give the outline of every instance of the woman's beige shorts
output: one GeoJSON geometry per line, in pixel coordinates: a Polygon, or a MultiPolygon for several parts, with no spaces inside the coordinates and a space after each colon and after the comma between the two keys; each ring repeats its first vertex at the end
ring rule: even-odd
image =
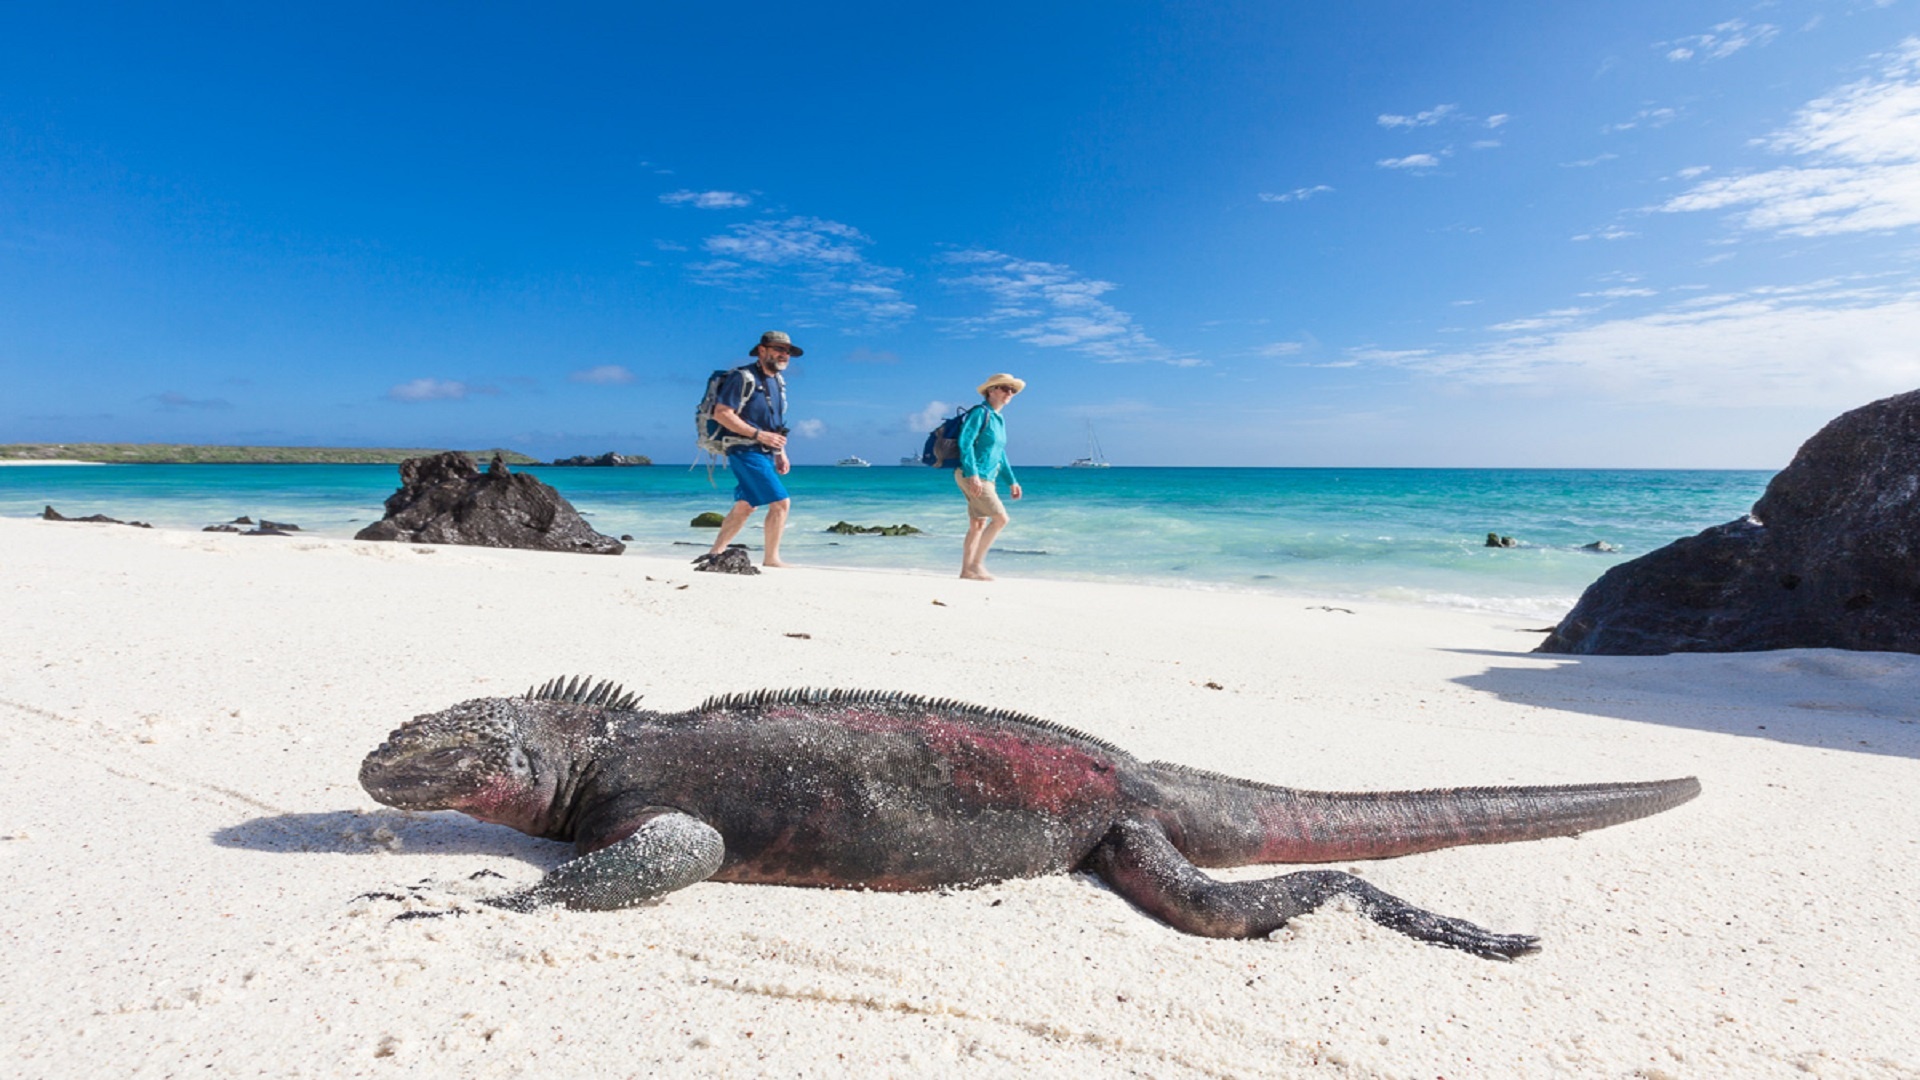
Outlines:
{"type": "Polygon", "coordinates": [[[1005,519],[1009,516],[998,494],[997,485],[988,485],[984,494],[978,493],[966,482],[962,470],[955,468],[954,475],[956,482],[965,496],[968,506],[968,510],[970,518],[1005,519]]]}

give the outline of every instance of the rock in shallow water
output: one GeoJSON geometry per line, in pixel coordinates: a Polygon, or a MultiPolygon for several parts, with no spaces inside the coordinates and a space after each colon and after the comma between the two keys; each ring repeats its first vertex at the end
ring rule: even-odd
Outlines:
{"type": "Polygon", "coordinates": [[[1748,516],[1710,529],[1615,567],[1594,583],[1536,652],[1629,655],[1805,648],[1836,648],[1920,653],[1920,390],[1874,402],[1836,418],[1805,443],[1788,467],[1775,476],[1748,516]]]}
{"type": "Polygon", "coordinates": [[[496,547],[619,555],[626,545],[592,529],[557,491],[530,475],[512,473],[497,455],[483,475],[469,456],[455,451],[407,460],[400,465],[402,487],[385,501],[386,517],[356,534],[356,539],[496,547]]]}

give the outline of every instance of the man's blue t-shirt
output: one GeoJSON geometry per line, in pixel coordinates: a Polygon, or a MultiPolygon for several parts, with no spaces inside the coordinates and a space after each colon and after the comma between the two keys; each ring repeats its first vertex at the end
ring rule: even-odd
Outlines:
{"type": "MultiPolygon", "coordinates": [[[[784,426],[784,381],[782,375],[768,376],[759,370],[757,363],[737,368],[722,385],[715,397],[715,404],[730,407],[745,421],[758,429],[776,431],[784,426]],[[755,390],[743,405],[742,400],[746,385],[745,375],[750,373],[755,383],[755,390]]],[[[744,445],[729,449],[729,453],[744,451],[771,452],[763,446],[744,445]]]]}

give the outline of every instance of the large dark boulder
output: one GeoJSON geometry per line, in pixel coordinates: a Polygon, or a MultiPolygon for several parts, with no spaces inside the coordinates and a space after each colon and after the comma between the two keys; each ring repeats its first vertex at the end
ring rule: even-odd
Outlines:
{"type": "Polygon", "coordinates": [[[1872,403],[1839,416],[1805,443],[1788,467],[1776,475],[1746,518],[1706,530],[1609,570],[1591,587],[1536,652],[1633,655],[1803,648],[1836,648],[1920,653],[1920,390],[1872,403]]]}
{"type": "Polygon", "coordinates": [[[405,460],[399,467],[403,486],[385,501],[386,517],[357,533],[355,539],[482,546],[617,555],[623,552],[625,544],[591,529],[570,504],[551,487],[529,475],[512,473],[497,455],[483,474],[469,455],[458,452],[447,453],[405,460]]]}

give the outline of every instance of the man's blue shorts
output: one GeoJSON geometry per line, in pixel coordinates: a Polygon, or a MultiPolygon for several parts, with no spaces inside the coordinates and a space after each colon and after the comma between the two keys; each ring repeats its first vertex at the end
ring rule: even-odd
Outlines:
{"type": "Polygon", "coordinates": [[[736,479],[735,500],[746,502],[756,508],[788,499],[789,495],[775,469],[773,454],[748,450],[730,454],[727,462],[736,479]]]}

